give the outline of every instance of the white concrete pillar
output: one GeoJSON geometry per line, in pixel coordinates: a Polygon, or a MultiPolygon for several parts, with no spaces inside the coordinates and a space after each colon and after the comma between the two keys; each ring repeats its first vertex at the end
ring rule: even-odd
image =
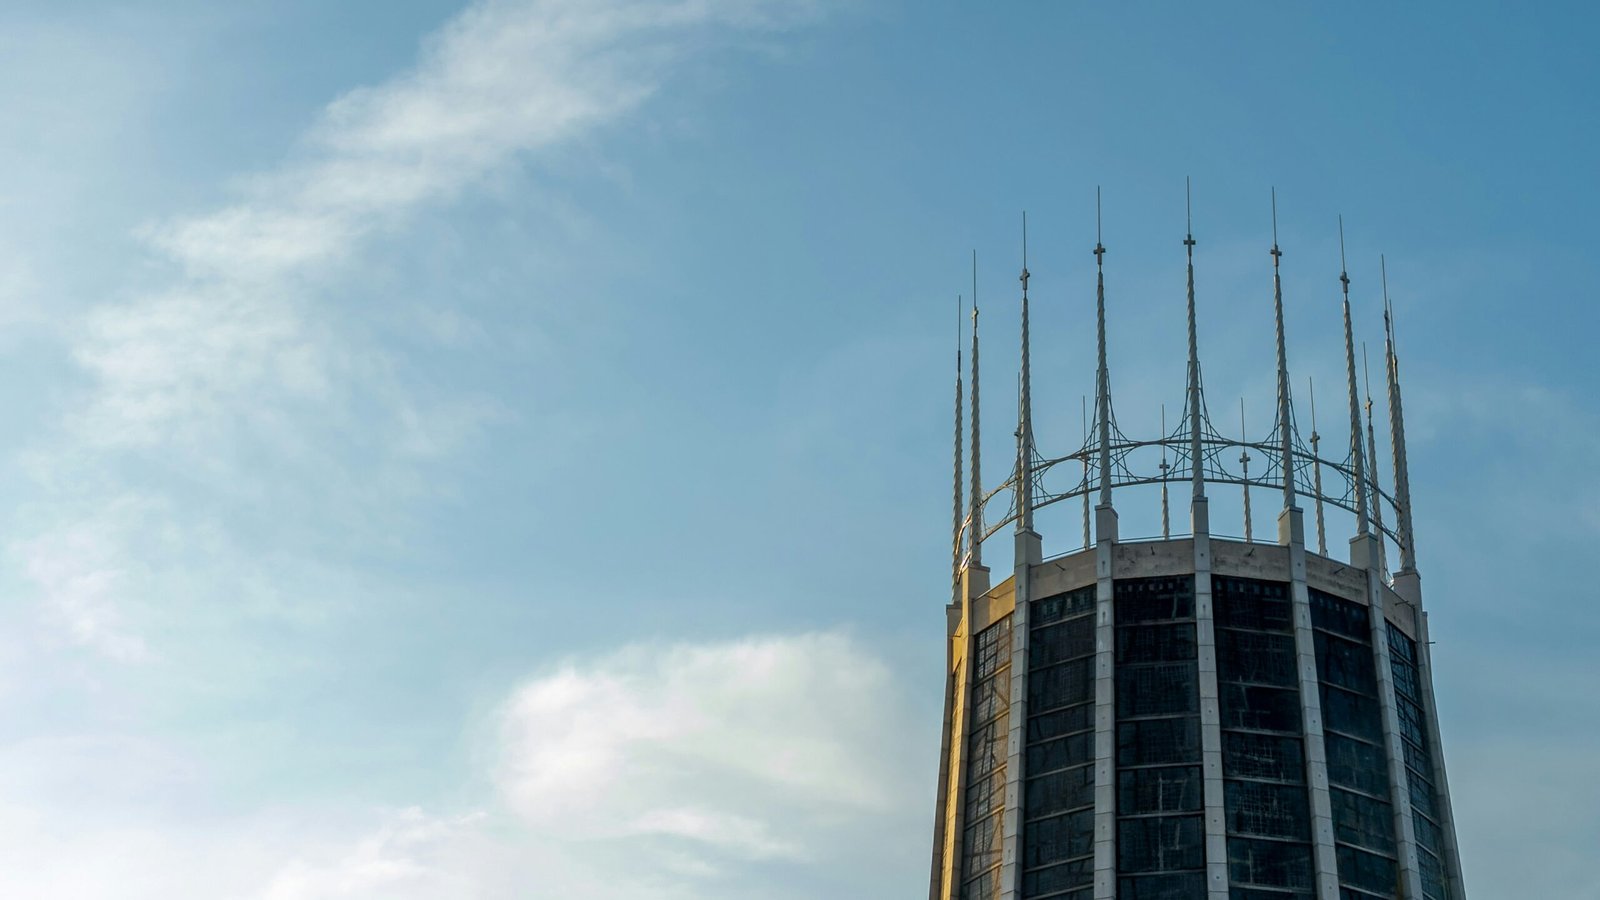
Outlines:
{"type": "Polygon", "coordinates": [[[1002,835],[1001,900],[1016,900],[1021,896],[1022,860],[1022,819],[1025,782],[1025,762],[1030,628],[1030,602],[1032,598],[1032,567],[1042,562],[1041,540],[1037,532],[1025,531],[1015,535],[1015,606],[1011,622],[1012,642],[1007,747],[1005,806],[1002,815],[1002,835]]]}
{"type": "Polygon", "coordinates": [[[1302,705],[1305,761],[1311,816],[1315,889],[1318,900],[1338,900],[1340,896],[1325,743],[1320,703],[1319,678],[1306,573],[1306,555],[1303,512],[1298,508],[1289,508],[1280,513],[1278,523],[1279,543],[1288,547],[1290,563],[1290,587],[1298,680],[1302,705]]]}
{"type": "Polygon", "coordinates": [[[1211,548],[1208,530],[1208,501],[1198,497],[1194,502],[1192,518],[1194,526],[1194,580],[1203,789],[1207,900],[1229,900],[1230,880],[1227,863],[1226,824],[1220,708],[1220,696],[1215,635],[1215,620],[1211,576],[1211,548]]]}
{"type": "Polygon", "coordinates": [[[1117,536],[1117,514],[1110,505],[1096,507],[1096,646],[1094,679],[1095,729],[1094,900],[1117,900],[1116,823],[1116,785],[1115,632],[1113,562],[1117,536]]]}
{"type": "Polygon", "coordinates": [[[1459,853],[1435,700],[1431,659],[1431,641],[1427,615],[1421,608],[1420,575],[1413,569],[1396,573],[1393,586],[1395,592],[1412,606],[1416,613],[1419,687],[1422,697],[1426,724],[1429,730],[1428,749],[1434,771],[1434,785],[1442,835],[1441,861],[1453,900],[1465,900],[1459,853]]]}
{"type": "Polygon", "coordinates": [[[1376,535],[1366,531],[1351,540],[1351,564],[1366,571],[1366,601],[1368,605],[1383,731],[1383,744],[1389,763],[1390,783],[1403,900],[1422,900],[1421,885],[1409,788],[1400,733],[1388,640],[1386,608],[1376,535]]]}
{"type": "Polygon", "coordinates": [[[962,619],[960,632],[951,644],[958,651],[956,699],[950,726],[952,741],[947,798],[945,848],[943,867],[942,900],[955,900],[959,897],[963,868],[964,830],[968,732],[967,721],[972,699],[972,669],[975,634],[973,627],[973,606],[988,591],[990,571],[985,567],[969,565],[965,570],[962,597],[962,619]]]}

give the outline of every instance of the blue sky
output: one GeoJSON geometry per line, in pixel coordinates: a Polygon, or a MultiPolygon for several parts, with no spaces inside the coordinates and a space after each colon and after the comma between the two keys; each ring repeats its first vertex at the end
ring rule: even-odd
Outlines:
{"type": "MultiPolygon", "coordinates": [[[[1595,897],[1598,595],[1586,566],[1600,533],[1595,362],[1594,18],[1577,4],[1521,14],[1478,3],[1441,9],[1143,5],[834,3],[823,0],[492,0],[484,2],[9,3],[0,14],[0,343],[7,428],[0,440],[0,894],[73,898],[915,897],[926,878],[948,561],[949,401],[956,309],[977,250],[985,338],[986,480],[1000,482],[1012,425],[1019,212],[1029,211],[1037,428],[1046,449],[1076,446],[1080,397],[1091,389],[1094,189],[1103,187],[1112,376],[1121,427],[1145,433],[1182,400],[1183,181],[1193,177],[1205,380],[1219,428],[1271,422],[1270,188],[1277,187],[1291,362],[1297,386],[1315,377],[1323,432],[1340,441],[1337,216],[1344,215],[1358,330],[1380,340],[1377,255],[1386,253],[1404,364],[1420,564],[1432,621],[1438,695],[1468,885],[1476,896],[1595,897]]],[[[1076,547],[1074,510],[1042,516],[1047,553],[1076,547]]],[[[1155,532],[1153,500],[1123,509],[1125,533],[1155,532]]]]}

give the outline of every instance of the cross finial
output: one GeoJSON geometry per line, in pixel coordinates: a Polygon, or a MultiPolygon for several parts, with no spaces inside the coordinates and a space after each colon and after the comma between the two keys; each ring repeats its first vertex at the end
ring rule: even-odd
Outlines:
{"type": "Polygon", "coordinates": [[[1192,234],[1192,203],[1190,183],[1190,178],[1186,175],[1186,237],[1184,241],[1184,245],[1189,248],[1192,256],[1192,248],[1195,246],[1196,242],[1192,234]]]}
{"type": "Polygon", "coordinates": [[[1101,216],[1101,190],[1097,185],[1096,200],[1097,232],[1097,242],[1093,252],[1097,260],[1097,266],[1103,262],[1103,255],[1105,251],[1102,241],[1101,216]]]}
{"type": "Polygon", "coordinates": [[[1348,289],[1350,284],[1350,280],[1348,276],[1345,255],[1345,245],[1342,221],[1342,215],[1340,215],[1338,220],[1339,226],[1340,249],[1341,255],[1341,270],[1340,281],[1343,287],[1344,293],[1348,296],[1348,289]]]}
{"type": "Polygon", "coordinates": [[[1276,269],[1282,254],[1278,244],[1275,186],[1271,193],[1273,240],[1273,244],[1269,253],[1274,259],[1274,265],[1276,269]]]}
{"type": "Polygon", "coordinates": [[[1027,256],[1027,224],[1026,211],[1022,212],[1022,268],[1020,279],[1024,296],[1026,296],[1030,274],[1027,267],[1026,254],[1027,256]]]}

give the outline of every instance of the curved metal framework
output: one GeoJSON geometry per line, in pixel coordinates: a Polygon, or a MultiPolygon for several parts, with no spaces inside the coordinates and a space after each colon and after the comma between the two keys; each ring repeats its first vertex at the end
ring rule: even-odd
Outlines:
{"type": "MultiPolygon", "coordinates": [[[[1191,436],[1185,428],[1155,440],[1132,440],[1119,432],[1110,444],[1112,488],[1164,484],[1191,485],[1191,436]],[[1134,471],[1126,462],[1135,451],[1146,448],[1164,448],[1172,454],[1163,474],[1144,474],[1134,471]]],[[[1208,428],[1201,436],[1203,476],[1204,483],[1280,490],[1282,486],[1281,443],[1276,430],[1260,442],[1226,438],[1208,428]],[[1257,450],[1266,461],[1265,471],[1245,477],[1237,466],[1230,467],[1231,450],[1257,450]]],[[[1034,510],[1059,502],[1093,495],[1099,490],[1099,442],[1091,441],[1072,453],[1048,459],[1035,452],[1032,466],[1034,510]],[[1077,468],[1060,470],[1080,477],[1063,490],[1050,490],[1047,477],[1059,466],[1070,463],[1077,468]]],[[[1353,514],[1357,512],[1352,458],[1347,455],[1342,461],[1319,457],[1294,432],[1295,489],[1298,496],[1326,503],[1353,514]],[[1328,485],[1314,476],[1318,466],[1339,476],[1332,481],[1344,488],[1339,494],[1324,491],[1328,485]]],[[[1017,474],[1015,470],[1004,482],[983,494],[979,510],[986,510],[995,497],[1009,496],[1006,515],[990,524],[986,514],[979,540],[985,540],[1019,519],[1016,498],[1017,474]]],[[[1399,507],[1394,496],[1368,480],[1365,485],[1369,500],[1380,498],[1398,513],[1399,507]]],[[[1401,547],[1399,531],[1385,524],[1380,532],[1401,547]]],[[[971,528],[971,513],[961,523],[963,545],[971,528]]]]}

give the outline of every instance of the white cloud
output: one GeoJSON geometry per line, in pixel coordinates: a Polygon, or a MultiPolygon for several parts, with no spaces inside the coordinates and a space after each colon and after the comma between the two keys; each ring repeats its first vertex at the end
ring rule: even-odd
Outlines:
{"type": "MultiPolygon", "coordinates": [[[[416,65],[381,83],[347,92],[330,103],[281,165],[241,181],[232,201],[219,208],[148,224],[140,233],[166,271],[167,282],[91,308],[80,327],[65,329],[70,356],[90,378],[81,397],[32,455],[54,490],[29,540],[30,576],[51,596],[77,642],[125,660],[142,654],[121,571],[150,563],[130,552],[142,529],[187,528],[204,532],[207,559],[173,557],[187,587],[211,583],[225,593],[234,572],[251,567],[228,537],[227,519],[254,515],[327,527],[337,541],[391,540],[409,502],[451,490],[436,469],[510,414],[496,399],[437,389],[409,369],[404,350],[376,338],[339,305],[337,285],[345,264],[374,241],[514,165],[589,136],[626,116],[670,78],[675,64],[706,47],[810,18],[821,5],[809,0],[480,0],[426,39],[416,65]],[[170,501],[121,534],[99,528],[89,563],[62,554],[58,537],[94,527],[104,506],[126,490],[129,471],[156,471],[161,482],[140,481],[138,490],[170,501]]],[[[412,333],[458,353],[474,331],[445,308],[412,333]]],[[[0,292],[15,277],[0,273],[0,292]]],[[[153,585],[172,573],[150,572],[153,585]]]]}
{"type": "Polygon", "coordinates": [[[717,853],[746,858],[806,858],[817,849],[806,838],[832,816],[884,816],[909,789],[885,752],[899,743],[902,721],[887,669],[850,640],[835,634],[755,639],[716,645],[633,648],[586,666],[572,666],[522,687],[505,707],[503,726],[506,741],[498,780],[512,808],[540,832],[597,838],[662,835],[717,853]]]}
{"type": "Polygon", "coordinates": [[[931,787],[932,745],[906,728],[899,685],[869,647],[839,634],[802,634],[700,644],[637,646],[600,658],[579,660],[512,690],[485,739],[483,794],[467,798],[467,811],[451,815],[408,806],[379,811],[337,799],[241,811],[215,803],[221,773],[207,759],[168,743],[124,736],[24,742],[0,750],[0,894],[68,900],[469,900],[710,900],[911,895],[915,889],[883,891],[923,874],[927,822],[916,802],[931,787]]]}
{"type": "Polygon", "coordinates": [[[248,180],[242,200],[224,208],[151,225],[144,232],[153,247],[187,273],[175,288],[96,311],[76,355],[102,385],[92,405],[91,432],[99,441],[139,443],[162,439],[192,419],[226,416],[237,406],[318,390],[337,372],[338,336],[327,337],[329,322],[317,313],[303,278],[353,253],[369,235],[407,220],[429,203],[445,200],[512,161],[582,137],[629,112],[658,88],[670,66],[722,27],[773,27],[810,13],[815,4],[793,0],[642,2],[631,0],[485,0],[465,10],[430,39],[416,67],[376,86],[354,90],[331,102],[291,162],[248,180]]]}

